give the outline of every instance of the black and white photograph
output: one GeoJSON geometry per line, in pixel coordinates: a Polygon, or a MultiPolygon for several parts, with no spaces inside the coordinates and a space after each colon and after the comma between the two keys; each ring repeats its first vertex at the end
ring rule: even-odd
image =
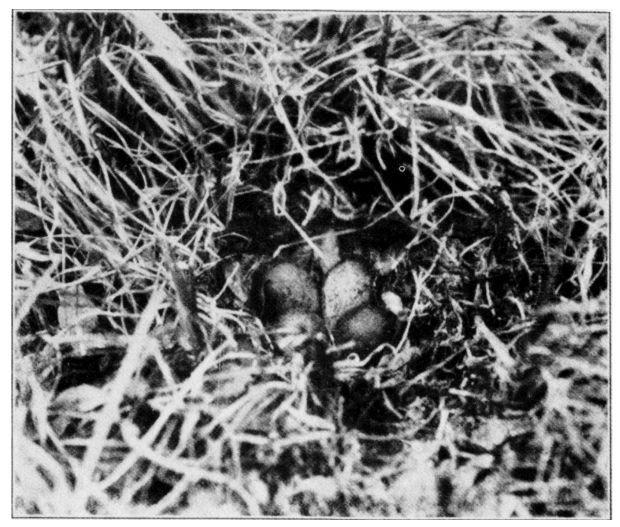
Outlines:
{"type": "Polygon", "coordinates": [[[609,184],[609,11],[298,11],[292,10],[13,10],[12,15],[12,332],[11,501],[13,518],[471,518],[490,519],[611,518],[609,184]]]}

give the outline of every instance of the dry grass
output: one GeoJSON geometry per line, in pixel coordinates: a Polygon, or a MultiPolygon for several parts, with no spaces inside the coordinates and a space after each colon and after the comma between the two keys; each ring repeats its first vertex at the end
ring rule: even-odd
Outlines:
{"type": "Polygon", "coordinates": [[[15,98],[14,485],[15,515],[208,516],[266,515],[427,516],[605,516],[609,515],[607,287],[608,180],[607,175],[607,18],[602,15],[405,15],[375,16],[235,13],[180,15],[137,12],[128,14],[21,14],[16,17],[14,72],[15,98]],[[331,412],[320,412],[304,360],[274,358],[261,324],[247,311],[247,282],[259,262],[275,254],[304,254],[325,260],[327,232],[335,233],[343,250],[370,258],[380,271],[380,287],[403,305],[399,338],[369,367],[347,360],[336,369],[341,384],[331,412]],[[198,278],[198,310],[205,346],[191,354],[178,341],[179,314],[172,271],[176,262],[189,262],[198,278]]]}

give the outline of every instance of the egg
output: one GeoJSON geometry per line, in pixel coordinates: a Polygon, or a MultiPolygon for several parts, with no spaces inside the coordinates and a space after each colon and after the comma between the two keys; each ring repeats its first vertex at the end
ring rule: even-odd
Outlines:
{"type": "Polygon", "coordinates": [[[392,336],[394,324],[394,319],[392,314],[385,309],[369,303],[366,303],[348,312],[337,320],[333,333],[336,344],[341,344],[350,343],[352,346],[352,350],[358,353],[367,354],[381,344],[390,340],[392,336]]]}
{"type": "Polygon", "coordinates": [[[272,324],[280,317],[289,312],[320,313],[320,296],[318,284],[314,277],[307,271],[295,263],[284,261],[272,262],[261,267],[254,277],[251,294],[251,302],[252,306],[262,320],[268,324],[272,324]]]}
{"type": "Polygon", "coordinates": [[[322,321],[319,315],[303,311],[293,310],[280,315],[273,324],[268,327],[268,332],[272,339],[274,344],[279,351],[287,355],[297,352],[304,354],[313,355],[315,345],[322,345],[326,342],[326,338],[322,321]]]}
{"type": "Polygon", "coordinates": [[[345,314],[369,302],[372,297],[372,278],[370,268],[364,261],[356,259],[347,259],[334,266],[326,275],[323,287],[323,312],[327,326],[332,330],[339,318],[345,314]]]}

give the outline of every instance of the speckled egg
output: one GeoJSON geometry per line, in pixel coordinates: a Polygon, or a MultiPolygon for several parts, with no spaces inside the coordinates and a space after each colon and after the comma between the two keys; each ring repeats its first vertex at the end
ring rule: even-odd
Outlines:
{"type": "Polygon", "coordinates": [[[323,287],[323,310],[326,323],[330,329],[334,327],[340,317],[370,301],[372,297],[372,281],[370,268],[363,260],[347,259],[334,266],[328,273],[325,279],[323,287]]]}
{"type": "Polygon", "coordinates": [[[394,323],[393,315],[386,310],[378,306],[370,304],[364,304],[340,317],[337,322],[333,331],[334,340],[338,344],[353,343],[353,351],[368,353],[381,344],[390,340],[393,331],[394,323]]]}
{"type": "Polygon", "coordinates": [[[292,262],[282,261],[265,265],[255,274],[251,295],[251,305],[265,323],[270,324],[286,313],[293,311],[311,313],[320,313],[320,296],[318,284],[314,278],[309,272],[292,262]]]}
{"type": "Polygon", "coordinates": [[[278,317],[274,324],[268,328],[268,332],[278,350],[286,354],[297,352],[305,353],[309,348],[317,343],[326,341],[322,320],[317,314],[300,311],[289,311],[278,317]]]}

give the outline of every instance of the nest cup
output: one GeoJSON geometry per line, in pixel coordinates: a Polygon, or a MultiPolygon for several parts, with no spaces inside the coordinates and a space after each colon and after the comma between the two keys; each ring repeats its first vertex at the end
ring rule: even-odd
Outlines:
{"type": "Polygon", "coordinates": [[[335,265],[326,275],[321,288],[315,276],[299,265],[290,261],[281,260],[264,264],[255,275],[252,287],[252,301],[254,309],[265,324],[277,350],[286,355],[296,351],[302,352],[307,359],[318,354],[308,350],[327,346],[326,334],[330,332],[336,344],[363,357],[392,336],[394,325],[393,315],[376,302],[373,279],[372,268],[366,261],[358,258],[348,258],[335,265]]]}

